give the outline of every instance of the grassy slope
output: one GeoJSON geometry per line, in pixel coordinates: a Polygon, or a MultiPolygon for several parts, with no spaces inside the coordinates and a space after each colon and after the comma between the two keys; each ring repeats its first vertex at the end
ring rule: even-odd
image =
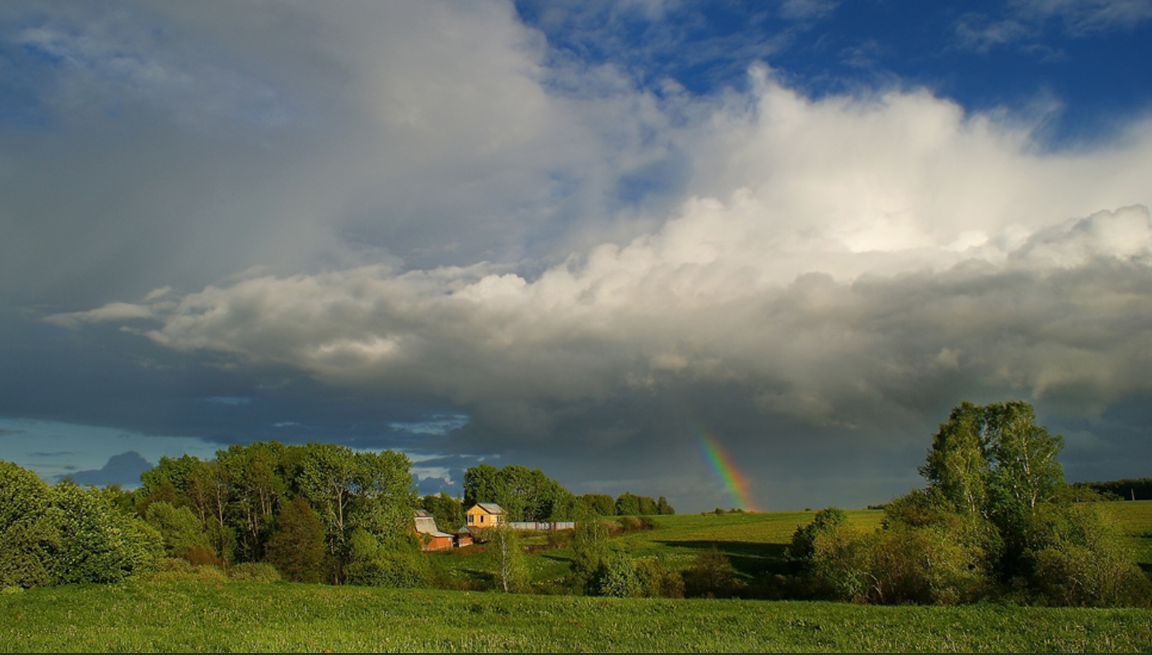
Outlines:
{"type": "MultiPolygon", "coordinates": [[[[659,529],[633,532],[615,537],[613,542],[625,547],[633,557],[659,556],[670,568],[686,569],[700,552],[714,548],[728,556],[737,572],[749,580],[766,571],[783,571],[784,552],[796,528],[811,521],[815,512],[775,512],[771,513],[734,513],[721,516],[710,514],[679,515],[658,517],[659,529]]],[[[458,551],[432,554],[434,565],[450,578],[458,580],[462,585],[470,581],[481,584],[486,577],[483,557],[474,555],[466,548],[458,551]]],[[[539,582],[551,580],[557,583],[569,571],[570,549],[541,551],[528,557],[533,580],[539,582]]],[[[868,528],[878,527],[883,513],[876,510],[848,510],[849,518],[852,523],[868,528]]],[[[526,539],[526,543],[544,543],[543,535],[526,539]]]]}

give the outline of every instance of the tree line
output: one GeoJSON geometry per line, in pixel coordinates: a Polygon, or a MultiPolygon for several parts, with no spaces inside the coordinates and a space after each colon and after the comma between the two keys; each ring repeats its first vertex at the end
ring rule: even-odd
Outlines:
{"type": "Polygon", "coordinates": [[[648,496],[636,495],[626,491],[616,498],[606,494],[587,494],[576,496],[555,480],[547,477],[540,469],[529,469],[523,465],[510,464],[498,469],[491,465],[481,463],[466,470],[463,477],[463,507],[470,507],[481,502],[498,504],[505,510],[510,521],[571,521],[588,512],[598,516],[674,515],[675,510],[662,495],[655,500],[648,496]]]}
{"type": "Polygon", "coordinates": [[[363,452],[333,444],[288,445],[273,441],[231,446],[207,461],[190,455],[161,458],[158,464],[141,475],[141,485],[130,493],[115,485],[83,488],[66,479],[52,486],[16,464],[0,461],[0,586],[40,586],[70,582],[112,582],[175,565],[174,560],[231,570],[238,566],[265,565],[292,581],[408,586],[426,583],[432,574],[413,529],[413,508],[422,507],[432,513],[442,531],[455,531],[465,525],[464,510],[476,502],[498,502],[514,521],[572,520],[581,514],[635,514],[672,512],[662,496],[658,501],[626,492],[616,499],[598,495],[576,496],[539,470],[511,464],[501,469],[482,464],[466,470],[463,501],[444,493],[417,498],[407,455],[391,451],[363,452]]]}

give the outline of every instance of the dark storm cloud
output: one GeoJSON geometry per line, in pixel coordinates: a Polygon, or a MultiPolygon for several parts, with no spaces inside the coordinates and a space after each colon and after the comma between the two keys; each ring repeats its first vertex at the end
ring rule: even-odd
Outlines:
{"type": "MultiPolygon", "coordinates": [[[[673,79],[661,87],[607,55],[600,64],[558,47],[542,13],[534,30],[507,3],[252,3],[221,10],[126,2],[4,6],[3,65],[20,69],[0,125],[0,300],[0,369],[22,373],[0,378],[0,415],[69,421],[225,446],[260,440],[327,441],[410,452],[420,490],[457,489],[464,469],[478,461],[539,467],[575,492],[662,494],[679,507],[727,505],[694,436],[706,431],[739,462],[764,508],[879,502],[912,486],[930,436],[955,403],[1021,397],[1036,402],[1045,421],[1064,430],[1081,470],[1128,475],[1140,443],[1152,331],[1148,186],[1152,173],[1152,126],[1141,116],[1116,127],[1117,140],[1059,153],[1036,141],[1041,122],[1004,111],[973,112],[923,89],[887,88],[808,97],[759,60],[788,45],[799,26],[738,43],[712,38],[697,62],[727,79],[738,64],[742,91],[687,91],[673,79]]],[[[675,6],[629,4],[634,19],[655,27],[636,65],[673,56],[686,37],[667,22],[675,6]]],[[[812,1],[771,7],[806,24],[834,14],[835,3],[812,1]]],[[[595,8],[551,17],[579,22],[607,10],[595,8]]]]}

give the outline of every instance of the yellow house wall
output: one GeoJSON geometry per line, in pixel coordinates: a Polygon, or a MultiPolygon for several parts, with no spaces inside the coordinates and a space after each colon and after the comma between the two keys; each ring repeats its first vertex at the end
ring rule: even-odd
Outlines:
{"type": "Polygon", "coordinates": [[[499,524],[502,516],[497,514],[495,515],[488,513],[478,506],[474,506],[466,512],[467,522],[468,526],[481,527],[491,527],[499,524]]]}

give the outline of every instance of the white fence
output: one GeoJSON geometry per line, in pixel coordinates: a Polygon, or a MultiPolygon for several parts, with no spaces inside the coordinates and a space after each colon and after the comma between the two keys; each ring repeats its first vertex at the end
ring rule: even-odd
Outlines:
{"type": "Polygon", "coordinates": [[[553,522],[530,521],[526,522],[510,522],[508,523],[513,529],[529,531],[543,531],[573,529],[575,528],[575,521],[551,521],[553,522]]]}

